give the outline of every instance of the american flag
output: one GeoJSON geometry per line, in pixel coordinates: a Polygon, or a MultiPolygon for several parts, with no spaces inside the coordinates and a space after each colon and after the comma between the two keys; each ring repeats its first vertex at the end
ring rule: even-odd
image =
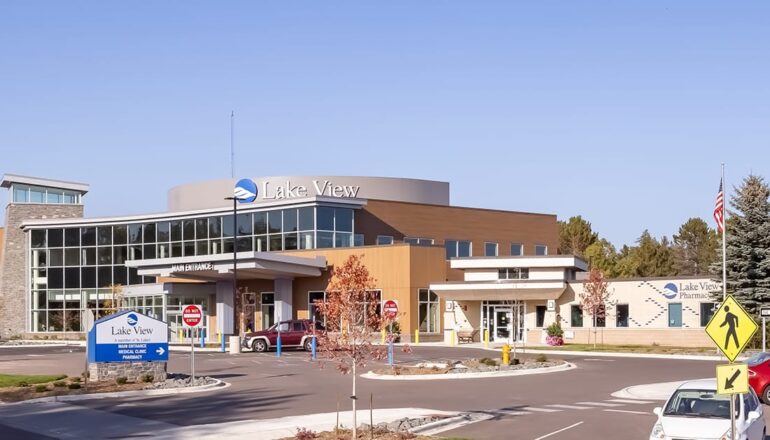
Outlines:
{"type": "Polygon", "coordinates": [[[717,225],[717,229],[720,234],[724,231],[724,199],[723,182],[720,178],[720,184],[718,193],[716,198],[715,209],[713,215],[717,225]]]}

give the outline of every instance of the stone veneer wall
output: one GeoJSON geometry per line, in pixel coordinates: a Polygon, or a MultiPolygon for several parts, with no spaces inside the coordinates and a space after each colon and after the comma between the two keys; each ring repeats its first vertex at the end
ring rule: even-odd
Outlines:
{"type": "Polygon", "coordinates": [[[22,204],[10,203],[6,206],[5,229],[5,238],[0,263],[0,338],[6,338],[19,335],[25,332],[28,315],[27,304],[27,288],[26,283],[28,278],[27,251],[26,247],[27,237],[20,227],[21,223],[26,220],[37,219],[78,218],[83,217],[84,205],[56,204],[22,204]]]}
{"type": "Polygon", "coordinates": [[[129,382],[140,382],[143,375],[148,374],[153,376],[153,382],[165,381],[167,374],[167,362],[111,362],[109,363],[89,363],[89,381],[113,381],[120,377],[126,377],[129,382]]]}

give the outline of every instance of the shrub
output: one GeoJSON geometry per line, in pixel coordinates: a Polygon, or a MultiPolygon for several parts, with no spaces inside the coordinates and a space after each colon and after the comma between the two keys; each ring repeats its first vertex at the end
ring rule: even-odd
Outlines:
{"type": "Polygon", "coordinates": [[[79,377],[73,377],[71,378],[72,382],[79,383],[81,382],[81,378],[79,377]]]}
{"type": "Polygon", "coordinates": [[[18,384],[19,387],[27,387],[31,385],[28,382],[24,381],[20,381],[18,384]]]}
{"type": "Polygon", "coordinates": [[[39,393],[48,391],[48,388],[46,384],[40,384],[35,386],[35,391],[39,393]]]}
{"type": "Polygon", "coordinates": [[[548,328],[547,326],[546,332],[548,336],[562,338],[563,336],[563,331],[559,322],[553,322],[548,328]]]}
{"type": "Polygon", "coordinates": [[[535,359],[535,361],[540,363],[547,362],[547,359],[546,355],[542,354],[539,354],[535,359]]]}
{"type": "Polygon", "coordinates": [[[517,358],[513,358],[515,359],[511,359],[509,365],[518,365],[520,364],[520,360],[517,358]]]}
{"type": "Polygon", "coordinates": [[[482,364],[489,366],[497,366],[497,362],[494,360],[486,357],[484,358],[479,359],[479,363],[482,364]]]}
{"type": "Polygon", "coordinates": [[[64,387],[66,386],[66,382],[62,381],[56,381],[54,382],[53,383],[54,387],[64,387]]]}
{"type": "Polygon", "coordinates": [[[127,383],[128,382],[128,378],[126,377],[119,377],[114,381],[119,385],[123,385],[127,383]]]}
{"type": "Polygon", "coordinates": [[[546,344],[550,346],[560,346],[564,345],[564,342],[562,337],[556,336],[547,336],[546,339],[546,344]]]}
{"type": "Polygon", "coordinates": [[[145,383],[153,382],[154,378],[154,376],[150,374],[143,374],[140,378],[141,381],[145,383]]]}
{"type": "Polygon", "coordinates": [[[295,440],[308,440],[315,439],[317,438],[317,434],[311,430],[309,430],[305,428],[297,428],[297,432],[295,436],[295,440]]]}
{"type": "Polygon", "coordinates": [[[72,383],[68,385],[68,388],[72,390],[80,389],[81,387],[82,386],[78,383],[72,383]]]}

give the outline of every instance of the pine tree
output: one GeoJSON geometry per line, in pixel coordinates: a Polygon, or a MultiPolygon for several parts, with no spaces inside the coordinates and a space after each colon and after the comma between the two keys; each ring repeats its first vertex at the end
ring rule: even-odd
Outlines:
{"type": "Polygon", "coordinates": [[[691,218],[680,226],[678,233],[673,236],[674,245],[673,248],[677,271],[681,275],[700,275],[708,273],[710,267],[718,257],[717,249],[720,243],[716,231],[708,227],[707,223],[703,220],[699,218],[691,218]]]}
{"type": "Polygon", "coordinates": [[[615,248],[610,242],[605,239],[600,239],[586,248],[584,255],[591,268],[597,268],[609,278],[613,278],[620,275],[618,268],[618,254],[615,248]]]}
{"type": "MultiPolygon", "coordinates": [[[[730,201],[732,208],[726,231],[726,248],[727,292],[732,293],[737,301],[751,312],[756,315],[760,306],[770,301],[770,201],[770,189],[761,176],[749,175],[736,190],[730,201]]],[[[712,275],[721,282],[721,253],[719,253],[718,264],[712,265],[712,275]]],[[[721,292],[715,292],[715,299],[721,300],[721,292]]]]}
{"type": "Polygon", "coordinates": [[[598,234],[592,231],[591,223],[585,220],[580,215],[569,218],[568,222],[559,221],[559,254],[566,255],[574,255],[583,258],[587,247],[596,242],[598,238],[598,234]]]}

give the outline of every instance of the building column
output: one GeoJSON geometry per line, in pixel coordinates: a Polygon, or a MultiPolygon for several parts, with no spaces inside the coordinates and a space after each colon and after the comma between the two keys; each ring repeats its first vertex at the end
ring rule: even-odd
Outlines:
{"type": "Polygon", "coordinates": [[[216,281],[216,298],[217,332],[223,335],[234,334],[234,303],[232,281],[216,281]]]}
{"type": "Polygon", "coordinates": [[[292,319],[293,313],[293,279],[276,279],[274,282],[274,290],[276,322],[292,319]]]}

